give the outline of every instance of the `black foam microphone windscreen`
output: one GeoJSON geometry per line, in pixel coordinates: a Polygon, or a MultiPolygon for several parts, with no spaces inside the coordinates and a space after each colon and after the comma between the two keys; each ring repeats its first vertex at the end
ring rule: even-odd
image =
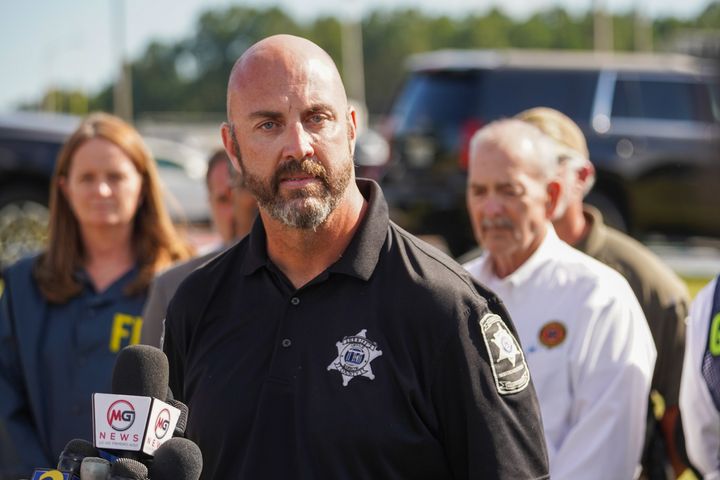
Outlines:
{"type": "Polygon", "coordinates": [[[155,452],[154,459],[150,468],[150,476],[151,480],[199,480],[203,467],[202,454],[198,446],[190,440],[183,438],[172,438],[159,447],[155,452]]]}
{"type": "Polygon", "coordinates": [[[57,470],[71,472],[76,475],[80,474],[81,463],[85,457],[95,457],[99,456],[98,450],[88,441],[80,439],[73,439],[68,442],[61,453],[58,461],[57,470]]]}
{"type": "Polygon", "coordinates": [[[183,403],[177,400],[170,399],[165,402],[171,405],[180,410],[180,416],[173,432],[173,436],[182,437],[184,436],[187,423],[189,410],[187,406],[183,403]]]}
{"type": "Polygon", "coordinates": [[[80,472],[80,480],[107,480],[111,470],[110,462],[104,458],[94,457],[85,457],[82,461],[80,472]]]}
{"type": "Polygon", "coordinates": [[[144,396],[165,399],[168,393],[169,373],[169,367],[167,357],[160,349],[146,345],[132,345],[121,350],[117,357],[112,376],[112,393],[118,394],[144,396]]]}
{"type": "Polygon", "coordinates": [[[142,462],[127,458],[120,458],[113,463],[111,468],[109,480],[144,480],[148,479],[148,469],[142,462]]]}

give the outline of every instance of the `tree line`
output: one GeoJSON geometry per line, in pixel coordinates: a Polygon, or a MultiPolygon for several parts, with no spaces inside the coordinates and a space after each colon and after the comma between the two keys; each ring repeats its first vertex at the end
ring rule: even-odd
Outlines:
{"type": "MultiPolygon", "coordinates": [[[[225,87],[232,64],[248,46],[268,35],[286,33],[304,36],[314,41],[330,53],[342,71],[341,21],[333,17],[320,17],[309,23],[299,23],[279,8],[258,9],[234,6],[206,11],[198,18],[194,33],[176,43],[151,42],[140,58],[131,61],[133,102],[135,118],[162,112],[207,113],[222,115],[225,110],[225,87]]],[[[404,74],[405,58],[413,53],[444,48],[506,48],[593,49],[593,13],[574,17],[561,7],[538,12],[523,20],[516,20],[496,8],[482,14],[469,14],[462,17],[432,16],[415,9],[373,12],[361,20],[367,106],[370,112],[376,114],[385,112],[404,74]]],[[[684,20],[672,18],[656,19],[649,26],[654,50],[666,50],[678,35],[688,31],[720,31],[720,2],[714,1],[695,18],[684,20]]],[[[113,85],[107,85],[103,90],[88,97],[77,91],[49,91],[37,102],[23,108],[43,108],[75,113],[91,110],[113,111],[113,85]]],[[[620,52],[636,50],[636,16],[634,12],[612,16],[612,47],[620,52]]]]}

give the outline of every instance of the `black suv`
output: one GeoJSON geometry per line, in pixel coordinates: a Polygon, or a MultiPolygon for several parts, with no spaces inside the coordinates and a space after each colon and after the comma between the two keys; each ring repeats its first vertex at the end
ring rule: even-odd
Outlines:
{"type": "Polygon", "coordinates": [[[379,176],[395,220],[416,234],[443,236],[452,254],[459,255],[475,245],[465,207],[465,190],[468,140],[478,128],[498,118],[509,117],[525,109],[538,106],[554,107],[571,117],[583,129],[597,173],[597,182],[587,201],[601,208],[608,222],[638,237],[653,233],[666,235],[720,237],[720,92],[716,64],[685,56],[557,51],[468,51],[446,50],[415,55],[409,59],[409,75],[396,98],[385,126],[392,154],[379,176]]]}

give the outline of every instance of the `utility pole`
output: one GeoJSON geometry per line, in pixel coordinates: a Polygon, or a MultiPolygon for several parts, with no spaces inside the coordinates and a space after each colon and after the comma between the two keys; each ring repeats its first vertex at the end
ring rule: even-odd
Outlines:
{"type": "Polygon", "coordinates": [[[132,122],[133,114],[132,86],[132,78],[131,67],[126,58],[125,49],[125,32],[126,28],[125,9],[125,0],[110,0],[113,8],[111,8],[111,21],[115,33],[114,37],[114,41],[119,62],[119,69],[113,91],[113,98],[114,114],[129,122],[132,122]]]}
{"type": "Polygon", "coordinates": [[[648,52],[653,50],[653,21],[645,14],[642,2],[638,0],[634,12],[634,47],[636,51],[643,51],[648,52]]]}
{"type": "Polygon", "coordinates": [[[611,51],[614,49],[613,34],[613,20],[611,15],[605,10],[604,0],[593,0],[593,31],[594,49],[597,51],[611,51]]]}
{"type": "MultiPolygon", "coordinates": [[[[341,38],[342,58],[342,64],[344,83],[347,89],[348,97],[357,102],[363,111],[359,112],[362,116],[366,116],[364,65],[363,49],[362,20],[361,11],[357,8],[351,8],[342,22],[341,38]]],[[[362,126],[367,122],[367,118],[360,118],[362,126]]]]}

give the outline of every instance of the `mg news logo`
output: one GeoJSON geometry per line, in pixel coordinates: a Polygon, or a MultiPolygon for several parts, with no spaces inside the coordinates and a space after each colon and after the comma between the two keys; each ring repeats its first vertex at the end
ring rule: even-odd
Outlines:
{"type": "Polygon", "coordinates": [[[169,429],[171,417],[170,413],[168,409],[164,409],[158,414],[155,426],[155,434],[156,438],[161,439],[166,435],[169,429]]]}
{"type": "Polygon", "coordinates": [[[107,421],[109,426],[116,431],[124,431],[129,429],[133,424],[135,420],[135,408],[128,400],[118,400],[111,404],[107,411],[107,421]]]}

